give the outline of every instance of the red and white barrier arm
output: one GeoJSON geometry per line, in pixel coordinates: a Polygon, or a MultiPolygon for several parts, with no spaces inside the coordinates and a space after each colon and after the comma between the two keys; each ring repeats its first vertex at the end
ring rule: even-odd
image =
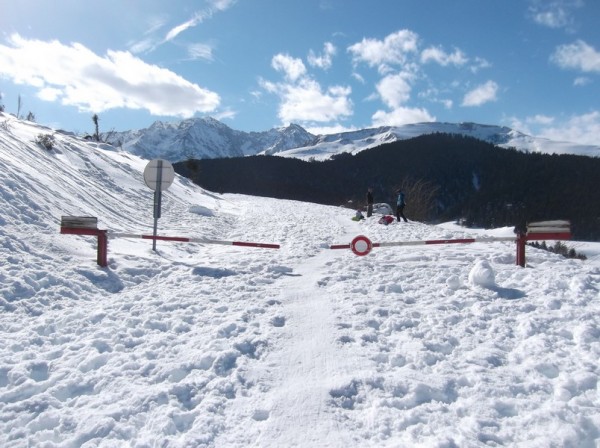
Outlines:
{"type": "Polygon", "coordinates": [[[510,236],[508,237],[492,237],[470,238],[455,239],[433,240],[414,241],[400,242],[393,242],[373,243],[373,247],[382,247],[405,246],[422,245],[445,244],[461,244],[481,242],[486,242],[509,241],[514,242],[516,239],[516,237],[510,236]]]}
{"type": "Polygon", "coordinates": [[[162,236],[146,235],[110,232],[108,237],[115,238],[135,238],[155,240],[166,241],[185,242],[207,244],[215,244],[248,247],[253,247],[275,249],[279,249],[281,245],[277,244],[248,242],[230,241],[215,240],[206,238],[198,238],[176,237],[162,236]]]}
{"type": "Polygon", "coordinates": [[[379,247],[408,246],[440,244],[460,244],[480,242],[511,241],[516,241],[516,237],[488,237],[461,239],[430,240],[414,241],[393,242],[373,243],[366,236],[360,235],[355,237],[350,244],[336,245],[331,245],[329,249],[351,249],[356,255],[363,256],[369,254],[372,248],[379,247]]]}

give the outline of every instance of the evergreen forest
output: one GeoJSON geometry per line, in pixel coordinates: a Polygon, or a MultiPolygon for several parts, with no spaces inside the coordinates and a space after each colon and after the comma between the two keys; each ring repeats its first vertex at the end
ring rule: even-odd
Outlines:
{"type": "Polygon", "coordinates": [[[256,156],[235,158],[191,160],[175,164],[175,170],[207,190],[223,193],[237,193],[312,202],[358,209],[365,206],[367,188],[372,187],[375,202],[385,202],[394,207],[397,189],[402,188],[408,198],[405,213],[409,219],[432,223],[455,220],[469,226],[489,228],[507,226],[522,227],[531,221],[557,219],[571,220],[574,239],[600,241],[600,158],[572,155],[548,155],[501,148],[477,139],[458,135],[430,134],[382,145],[356,154],[342,153],[326,161],[310,161],[274,156],[256,156]]]}

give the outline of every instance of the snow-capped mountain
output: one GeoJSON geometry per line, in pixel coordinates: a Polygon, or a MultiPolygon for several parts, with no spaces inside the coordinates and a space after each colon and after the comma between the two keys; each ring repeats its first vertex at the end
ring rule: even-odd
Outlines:
{"type": "Polygon", "coordinates": [[[111,134],[104,136],[109,142],[146,159],[162,158],[175,162],[191,159],[236,157],[259,154],[276,155],[304,159],[324,160],[340,153],[355,153],[387,143],[433,133],[442,133],[466,135],[506,148],[513,147],[521,151],[551,154],[573,154],[598,157],[600,153],[600,146],[575,144],[530,136],[507,127],[472,123],[441,123],[435,122],[411,124],[394,127],[390,126],[315,136],[296,124],[263,132],[249,132],[237,131],[212,118],[195,118],[169,123],[158,121],[146,129],[111,134]]]}
{"type": "Polygon", "coordinates": [[[308,144],[316,138],[298,125],[291,125],[287,127],[277,128],[264,132],[246,132],[234,130],[222,123],[212,118],[199,118],[173,122],[167,122],[157,121],[148,128],[141,130],[113,133],[103,136],[106,141],[127,151],[146,159],[163,158],[173,162],[192,159],[236,157],[264,153],[272,154],[308,144]]]}
{"type": "Polygon", "coordinates": [[[526,152],[533,152],[549,154],[570,154],[600,157],[600,146],[584,145],[566,142],[560,142],[542,138],[530,136],[507,127],[469,123],[449,123],[429,122],[411,124],[395,127],[384,127],[318,136],[315,141],[303,147],[299,147],[280,152],[278,156],[294,157],[304,159],[324,160],[342,152],[355,153],[387,143],[417,137],[421,135],[437,133],[464,135],[482,140],[504,148],[513,148],[526,152]]]}

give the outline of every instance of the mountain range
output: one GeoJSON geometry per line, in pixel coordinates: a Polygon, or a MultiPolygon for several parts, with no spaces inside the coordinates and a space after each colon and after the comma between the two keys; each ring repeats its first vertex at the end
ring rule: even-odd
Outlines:
{"type": "Polygon", "coordinates": [[[325,160],[341,153],[356,153],[391,142],[409,139],[422,135],[440,133],[462,135],[475,138],[505,148],[511,148],[530,153],[557,154],[569,154],[600,157],[600,146],[561,142],[528,135],[508,127],[473,123],[447,123],[435,122],[408,124],[401,126],[388,126],[315,136],[297,124],[272,129],[262,132],[247,132],[235,130],[215,119],[210,118],[194,118],[172,122],[155,121],[149,128],[120,132],[111,132],[101,135],[104,141],[146,159],[160,158],[175,162],[193,159],[207,159],[237,157],[253,155],[275,155],[306,160],[325,160]]]}

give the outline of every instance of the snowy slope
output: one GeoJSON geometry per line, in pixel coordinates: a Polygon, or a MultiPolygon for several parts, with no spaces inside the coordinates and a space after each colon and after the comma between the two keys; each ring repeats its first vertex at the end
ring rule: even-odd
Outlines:
{"type": "Polygon", "coordinates": [[[95,238],[59,234],[60,215],[94,215],[109,231],[152,234],[152,193],[143,183],[142,172],[147,161],[125,152],[55,133],[55,149],[48,151],[33,143],[37,135],[53,131],[0,114],[0,338],[0,447],[228,447],[569,446],[594,447],[600,440],[599,358],[600,354],[600,245],[576,242],[576,250],[588,253],[588,261],[569,260],[528,247],[528,268],[515,267],[515,244],[504,242],[375,249],[366,257],[357,257],[348,250],[329,250],[330,244],[345,244],[361,233],[376,241],[403,241],[511,234],[510,228],[482,231],[410,222],[383,226],[374,219],[353,223],[350,210],[298,202],[206,192],[178,176],[164,196],[158,234],[238,241],[281,243],[280,250],[158,241],[156,253],[147,239],[110,238],[108,268],[95,265],[95,238]]]}
{"type": "Polygon", "coordinates": [[[234,157],[259,154],[265,154],[304,159],[323,160],[340,153],[355,153],[387,143],[416,137],[425,134],[437,133],[460,134],[480,139],[502,147],[512,147],[527,152],[534,152],[550,154],[573,154],[598,157],[600,153],[600,147],[553,141],[547,139],[532,137],[506,127],[468,123],[418,123],[395,127],[373,128],[335,134],[314,136],[301,127],[293,124],[283,128],[277,128],[264,132],[253,132],[249,133],[233,130],[217,120],[210,118],[196,118],[170,123],[157,121],[148,129],[111,134],[103,137],[115,145],[146,159],[163,158],[175,162],[191,159],[234,157]]]}

